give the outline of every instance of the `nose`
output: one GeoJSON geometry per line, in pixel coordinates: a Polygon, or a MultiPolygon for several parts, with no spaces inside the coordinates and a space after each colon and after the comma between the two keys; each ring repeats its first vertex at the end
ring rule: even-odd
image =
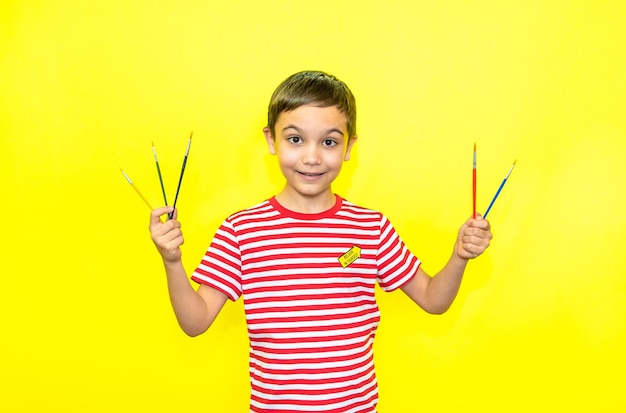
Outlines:
{"type": "Polygon", "coordinates": [[[314,143],[310,143],[303,148],[302,156],[302,160],[304,164],[309,165],[317,165],[321,163],[321,149],[318,145],[314,143]]]}

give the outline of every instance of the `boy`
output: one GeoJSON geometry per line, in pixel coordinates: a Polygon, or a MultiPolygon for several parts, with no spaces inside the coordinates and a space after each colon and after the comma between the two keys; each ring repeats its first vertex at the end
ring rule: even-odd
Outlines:
{"type": "Polygon", "coordinates": [[[355,100],[348,87],[334,76],[321,72],[306,71],[294,74],[281,83],[272,96],[268,112],[268,124],[264,131],[270,153],[276,156],[286,181],[284,188],[272,198],[227,218],[219,228],[203,259],[190,278],[200,285],[196,291],[191,285],[182,264],[180,247],[184,241],[177,218],[161,222],[160,217],[173,211],[172,207],[157,208],[152,212],[150,224],[151,237],[163,259],[171,302],[181,328],[190,336],[201,334],[208,329],[226,301],[243,297],[250,344],[251,412],[375,412],[378,398],[372,348],[380,316],[374,295],[375,282],[385,291],[400,289],[427,312],[440,314],[447,310],[456,296],[468,260],[477,257],[488,247],[491,237],[489,223],[480,217],[468,220],[460,228],[451,258],[440,272],[432,278],[421,269],[420,262],[406,247],[384,215],[348,202],[332,192],[331,186],[357,139],[355,100]]]}

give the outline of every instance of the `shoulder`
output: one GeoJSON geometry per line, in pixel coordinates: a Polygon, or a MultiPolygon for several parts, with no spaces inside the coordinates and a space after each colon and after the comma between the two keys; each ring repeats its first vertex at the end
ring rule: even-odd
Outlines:
{"type": "Polygon", "coordinates": [[[269,200],[264,200],[264,201],[234,213],[229,216],[225,219],[224,224],[234,227],[256,222],[260,222],[265,220],[274,218],[278,213],[272,205],[269,200]]]}
{"type": "Polygon", "coordinates": [[[351,217],[356,219],[377,220],[381,221],[386,220],[385,216],[379,211],[356,204],[349,201],[345,199],[342,199],[342,207],[338,213],[348,217],[351,217]]]}

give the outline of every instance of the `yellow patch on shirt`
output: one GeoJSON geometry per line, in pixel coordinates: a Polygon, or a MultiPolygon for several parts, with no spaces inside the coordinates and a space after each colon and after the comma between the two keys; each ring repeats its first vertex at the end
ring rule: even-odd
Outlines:
{"type": "Polygon", "coordinates": [[[338,260],[344,269],[345,268],[351,264],[359,258],[360,258],[361,254],[361,248],[357,246],[353,246],[353,247],[341,256],[338,259],[338,260]]]}

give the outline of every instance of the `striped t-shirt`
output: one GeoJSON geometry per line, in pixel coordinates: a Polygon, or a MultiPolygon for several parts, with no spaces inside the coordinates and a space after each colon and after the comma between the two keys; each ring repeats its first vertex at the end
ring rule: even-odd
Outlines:
{"type": "Polygon", "coordinates": [[[302,214],[285,209],[274,198],[228,217],[219,228],[202,261],[192,275],[194,281],[206,284],[224,293],[233,301],[243,296],[250,346],[251,412],[375,412],[378,398],[372,347],[380,316],[375,299],[375,282],[385,291],[392,291],[410,280],[421,263],[406,247],[390,223],[381,213],[360,207],[337,196],[333,209],[317,214],[302,214]]]}

